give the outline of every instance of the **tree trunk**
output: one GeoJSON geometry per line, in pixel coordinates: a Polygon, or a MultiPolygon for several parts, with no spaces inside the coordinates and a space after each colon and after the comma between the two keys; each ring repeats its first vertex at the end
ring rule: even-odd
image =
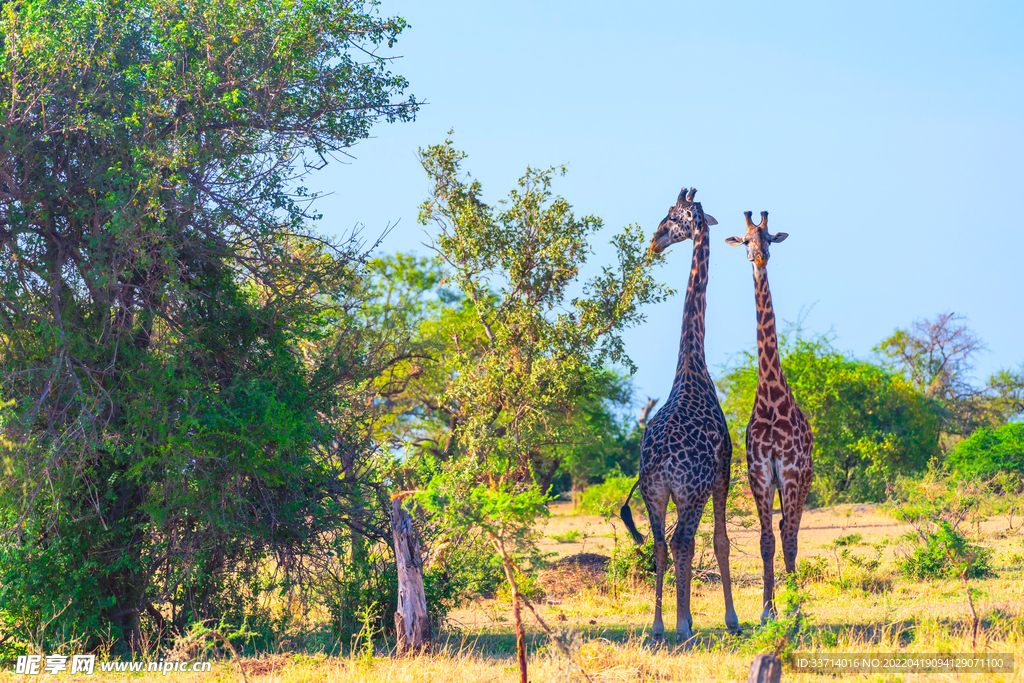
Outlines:
{"type": "Polygon", "coordinates": [[[659,399],[649,397],[647,402],[638,419],[638,423],[641,430],[645,429],[651,412],[659,400],[659,399]]]}
{"type": "Polygon", "coordinates": [[[573,510],[577,510],[582,504],[583,494],[586,488],[586,482],[574,480],[572,486],[571,494],[573,510]]]}
{"type": "Polygon", "coordinates": [[[751,664],[749,674],[747,679],[748,683],[780,683],[781,677],[782,665],[780,660],[772,654],[762,654],[755,657],[751,664]]]}
{"type": "Polygon", "coordinates": [[[398,644],[398,653],[417,652],[429,646],[432,638],[431,628],[428,617],[423,580],[423,566],[418,542],[412,523],[411,517],[402,507],[402,500],[397,498],[391,504],[391,524],[393,533],[398,577],[398,595],[395,621],[398,644]]]}
{"type": "Polygon", "coordinates": [[[514,571],[511,561],[497,542],[495,544],[502,556],[504,569],[506,577],[512,591],[512,607],[517,646],[517,653],[520,676],[520,683],[528,683],[528,677],[525,639],[520,610],[520,596],[518,586],[514,578],[514,571]]]}

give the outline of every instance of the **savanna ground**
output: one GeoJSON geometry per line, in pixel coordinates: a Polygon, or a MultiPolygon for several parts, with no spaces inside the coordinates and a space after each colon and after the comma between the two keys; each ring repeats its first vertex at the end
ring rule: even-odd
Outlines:
{"type": "MultiPolygon", "coordinates": [[[[735,604],[745,633],[739,639],[728,636],[724,628],[722,594],[714,558],[705,540],[698,539],[692,606],[697,643],[687,652],[674,643],[675,597],[671,579],[666,584],[665,617],[667,645],[652,648],[648,635],[653,615],[653,587],[645,577],[617,577],[615,594],[603,564],[556,561],[584,554],[611,555],[617,539],[620,546],[629,541],[617,519],[614,526],[598,515],[574,514],[571,503],[553,503],[550,518],[543,522],[541,546],[557,563],[541,574],[537,604],[546,623],[563,633],[592,681],[745,681],[752,656],[773,649],[779,632],[760,628],[761,574],[757,527],[731,527],[735,604]]],[[[958,580],[911,581],[898,574],[895,561],[902,548],[898,538],[913,528],[897,520],[892,511],[871,505],[849,505],[805,512],[800,535],[804,628],[791,651],[815,653],[972,653],[972,619],[963,584],[958,580]]],[[[241,679],[241,668],[249,681],[292,683],[302,681],[518,681],[514,639],[508,599],[482,597],[450,615],[432,655],[394,658],[379,641],[375,649],[359,644],[318,655],[275,654],[217,663],[212,674],[169,674],[179,680],[241,679]]],[[[970,582],[978,590],[974,603],[981,622],[977,637],[977,653],[1014,653],[1017,663],[1015,674],[842,674],[841,680],[892,681],[1024,681],[1024,538],[1018,518],[992,517],[971,527],[972,541],[993,550],[993,577],[970,582]]],[[[530,681],[583,680],[576,668],[551,649],[547,639],[524,609],[528,625],[530,681]]],[[[786,671],[785,681],[823,680],[827,676],[786,671]]],[[[282,640],[279,650],[285,652],[297,645],[282,640]]],[[[309,614],[307,625],[315,628],[316,615],[309,614]]],[[[775,571],[782,576],[781,557],[775,571]]]]}

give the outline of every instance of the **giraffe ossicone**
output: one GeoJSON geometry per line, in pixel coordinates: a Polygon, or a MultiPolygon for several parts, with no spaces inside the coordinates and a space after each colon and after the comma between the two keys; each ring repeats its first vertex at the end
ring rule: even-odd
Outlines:
{"type": "MultiPolygon", "coordinates": [[[[696,531],[709,497],[713,499],[715,524],[713,545],[722,580],[725,603],[725,622],[731,633],[741,632],[733,604],[729,563],[730,546],[725,525],[726,501],[730,480],[732,445],[727,424],[704,358],[706,289],[708,278],[709,236],[708,226],[718,223],[694,200],[696,188],[684,188],[652,237],[651,248],[656,254],[685,239],[693,239],[693,255],[685,300],[678,363],[671,390],[662,408],[647,422],[642,441],[639,476],[637,484],[647,507],[654,542],[656,569],[655,613],[652,631],[656,641],[665,638],[662,616],[663,581],[667,563],[665,530],[668,501],[674,500],[679,518],[670,543],[675,567],[677,610],[676,637],[681,644],[693,640],[690,591],[696,531]]],[[[644,540],[635,527],[627,500],[620,513],[623,520],[637,544],[644,540]]]]}
{"type": "Polygon", "coordinates": [[[813,435],[809,424],[796,402],[783,374],[778,347],[774,313],[766,268],[770,256],[769,245],[783,241],[788,233],[768,233],[768,212],[762,210],[760,223],[753,224],[751,211],[745,214],[747,227],[744,237],[727,237],[726,243],[734,246],[745,245],[753,270],[757,324],[758,378],[753,408],[746,432],[746,450],[748,478],[760,521],[760,547],[763,564],[763,610],[761,620],[763,625],[776,614],[774,602],[774,573],[775,539],[772,524],[775,491],[779,493],[782,516],[780,527],[786,573],[795,573],[800,520],[813,477],[813,435]]]}

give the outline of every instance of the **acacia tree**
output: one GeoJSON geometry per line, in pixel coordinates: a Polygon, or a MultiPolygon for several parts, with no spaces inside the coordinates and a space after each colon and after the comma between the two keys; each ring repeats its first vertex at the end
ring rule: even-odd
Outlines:
{"type": "Polygon", "coordinates": [[[481,183],[459,174],[465,154],[456,150],[450,140],[422,151],[422,162],[435,188],[432,197],[422,204],[420,221],[440,229],[435,245],[450,284],[462,294],[465,329],[451,331],[451,347],[441,362],[446,380],[444,395],[451,411],[455,445],[461,455],[459,469],[464,472],[499,471],[523,481],[534,481],[546,492],[564,454],[558,447],[578,442],[580,425],[574,418],[581,398],[603,395],[601,369],[618,363],[633,371],[619,332],[644,320],[640,306],[661,301],[671,292],[654,281],[650,271],[654,261],[640,226],[629,226],[612,238],[618,260],[582,285],[581,296],[570,297],[569,288],[577,283],[590,250],[589,241],[603,224],[594,215],[577,218],[564,198],[551,196],[553,175],[566,169],[527,170],[509,196],[494,208],[483,203],[481,183]]]}
{"type": "Polygon", "coordinates": [[[0,7],[0,387],[14,405],[3,424],[8,440],[0,495],[0,622],[22,640],[85,637],[90,647],[104,631],[137,646],[144,616],[160,629],[181,628],[190,621],[244,610],[261,559],[273,554],[291,580],[312,543],[342,522],[368,533],[374,520],[352,518],[350,500],[368,495],[356,460],[363,458],[356,422],[360,408],[347,395],[367,374],[364,351],[351,326],[362,257],[356,242],[332,243],[309,230],[309,199],[296,180],[366,135],[374,122],[410,120],[418,104],[399,100],[406,83],[377,51],[404,30],[403,20],[377,16],[374,2],[254,0],[26,0],[0,7]]]}
{"type": "Polygon", "coordinates": [[[511,590],[519,647],[521,680],[527,680],[515,569],[522,571],[533,544],[525,537],[536,514],[542,514],[544,497],[568,446],[580,440],[582,402],[600,393],[601,369],[617,363],[633,369],[624,351],[620,331],[643,321],[641,305],[660,301],[670,293],[650,275],[654,260],[641,229],[631,225],[612,238],[618,261],[584,283],[580,296],[570,297],[569,289],[577,283],[590,250],[589,241],[602,225],[596,216],[576,217],[567,201],[551,194],[553,177],[565,168],[527,169],[514,190],[494,207],[483,203],[481,183],[461,174],[462,153],[449,140],[421,151],[423,165],[434,187],[432,195],[421,207],[420,222],[438,226],[435,246],[450,286],[462,295],[458,327],[451,327],[449,352],[437,360],[444,380],[442,398],[450,415],[449,455],[419,501],[456,528],[482,530],[501,556],[511,590]]]}
{"type": "Polygon", "coordinates": [[[1021,403],[1024,396],[1024,371],[1003,370],[993,375],[983,387],[974,383],[973,373],[976,355],[986,349],[984,342],[969,328],[963,315],[947,312],[936,316],[934,320],[915,320],[908,329],[897,329],[894,334],[882,341],[875,349],[888,366],[904,375],[919,391],[942,407],[941,431],[955,437],[965,436],[981,426],[999,425],[1022,411],[1021,403]]]}

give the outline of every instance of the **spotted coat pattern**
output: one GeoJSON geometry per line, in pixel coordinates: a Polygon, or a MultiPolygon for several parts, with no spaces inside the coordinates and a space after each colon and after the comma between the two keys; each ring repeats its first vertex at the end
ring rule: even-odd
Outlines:
{"type": "Polygon", "coordinates": [[[749,483],[760,521],[760,547],[763,564],[763,603],[762,624],[775,615],[774,596],[774,574],[775,540],[772,524],[775,491],[779,493],[782,514],[780,529],[786,573],[794,572],[798,546],[798,534],[803,508],[813,477],[813,435],[808,422],[795,400],[782,371],[778,349],[774,312],[766,268],[769,257],[769,244],[784,241],[786,233],[769,234],[767,228],[767,212],[762,212],[761,223],[754,225],[750,212],[745,212],[747,227],[746,236],[727,238],[727,243],[734,245],[745,244],[753,269],[757,323],[758,379],[754,404],[746,433],[746,447],[749,483]]]}
{"type": "Polygon", "coordinates": [[[693,255],[685,301],[678,363],[670,394],[662,407],[645,427],[640,460],[639,487],[647,508],[654,541],[657,574],[653,634],[657,640],[664,637],[662,614],[663,578],[667,563],[665,530],[667,509],[670,498],[675,502],[678,518],[671,542],[676,580],[677,612],[677,639],[684,644],[693,637],[690,598],[691,571],[697,527],[709,497],[713,497],[715,518],[714,547],[723,583],[727,626],[734,633],[739,633],[739,625],[733,605],[729,567],[729,542],[725,526],[725,504],[729,486],[732,446],[728,428],[706,365],[704,349],[706,292],[709,250],[709,223],[716,223],[693,198],[696,191],[684,188],[675,205],[658,227],[651,248],[658,253],[669,245],[687,238],[693,238],[693,255]]]}

